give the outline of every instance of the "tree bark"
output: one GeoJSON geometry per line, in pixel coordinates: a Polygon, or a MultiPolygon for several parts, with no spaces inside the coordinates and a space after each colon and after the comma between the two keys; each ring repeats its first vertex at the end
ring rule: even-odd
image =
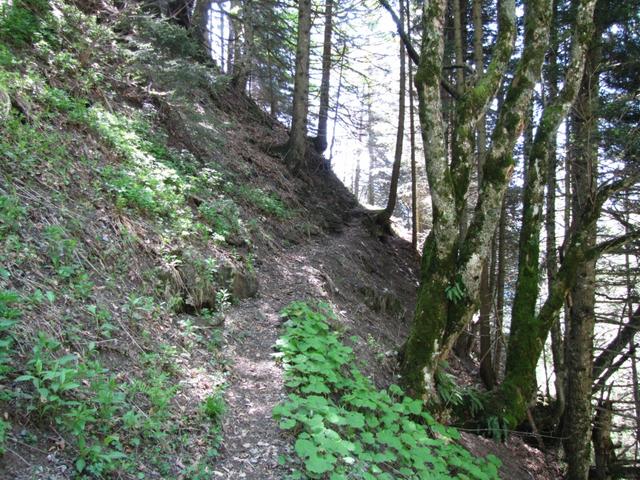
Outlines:
{"type": "Polygon", "coordinates": [[[498,230],[498,256],[497,260],[498,264],[496,278],[496,310],[495,314],[496,328],[496,342],[494,360],[495,375],[497,379],[502,379],[502,362],[504,342],[503,336],[504,314],[505,281],[506,271],[506,199],[503,199],[498,230]]]}
{"type": "MultiPolygon", "coordinates": [[[[609,400],[601,400],[598,404],[592,432],[595,457],[595,475],[592,477],[598,480],[611,480],[611,475],[609,474],[610,466],[615,463],[615,449],[611,438],[613,409],[612,410],[613,403],[609,400]]],[[[588,478],[591,478],[587,473],[588,478]]]]}
{"type": "Polygon", "coordinates": [[[327,147],[327,129],[329,105],[329,93],[330,83],[331,61],[332,38],[333,22],[333,0],[325,0],[325,16],[324,35],[322,59],[322,75],[320,89],[320,101],[317,136],[314,143],[317,153],[323,153],[327,147]]]}
{"type": "MultiPolygon", "coordinates": [[[[210,59],[212,54],[211,49],[211,33],[209,30],[209,23],[212,0],[197,0],[192,21],[193,26],[204,45],[207,51],[208,56],[210,59]]],[[[223,59],[220,65],[221,69],[225,68],[223,59]]],[[[221,17],[221,25],[223,23],[221,17]]]]}
{"type": "MultiPolygon", "coordinates": [[[[497,382],[494,369],[491,329],[491,313],[493,301],[493,291],[490,287],[488,264],[486,260],[482,269],[480,284],[480,316],[479,320],[480,340],[480,376],[486,388],[490,389],[494,388],[497,382]]],[[[482,9],[482,0],[474,0],[472,8],[474,39],[474,59],[476,75],[481,75],[484,71],[483,38],[482,9]]],[[[476,131],[478,188],[482,183],[482,173],[486,151],[486,124],[485,117],[483,114],[478,121],[476,131]]],[[[495,234],[494,236],[494,248],[492,248],[492,257],[495,247],[495,234]]]]}
{"type": "Polygon", "coordinates": [[[238,41],[238,47],[236,53],[233,78],[231,83],[235,90],[240,93],[245,93],[247,89],[247,83],[251,72],[251,68],[253,60],[254,38],[254,5],[251,0],[242,0],[240,3],[242,15],[241,21],[243,35],[242,42],[238,41]]]}
{"type": "Polygon", "coordinates": [[[342,88],[343,80],[344,59],[346,52],[346,43],[343,43],[342,49],[340,57],[340,67],[338,79],[338,84],[336,94],[336,99],[334,112],[333,127],[332,135],[331,144],[329,152],[329,164],[331,164],[333,159],[333,151],[335,143],[336,135],[336,128],[338,120],[338,111],[340,104],[340,97],[342,88]]]}
{"type": "MultiPolygon", "coordinates": [[[[452,170],[448,167],[440,87],[444,48],[443,37],[446,8],[446,1],[425,2],[423,9],[423,32],[420,61],[415,81],[418,92],[420,117],[427,172],[432,198],[433,228],[425,243],[422,263],[421,284],[412,331],[405,345],[402,366],[406,385],[414,395],[435,398],[434,374],[439,361],[447,355],[455,339],[466,325],[475,309],[475,300],[477,296],[479,275],[467,285],[456,261],[459,245],[459,221],[456,197],[459,185],[454,185],[452,170]],[[463,310],[446,297],[455,285],[471,290],[474,302],[460,302],[463,310]]],[[[483,114],[498,88],[512,51],[515,38],[515,3],[505,0],[500,6],[498,38],[490,66],[486,71],[458,102],[464,104],[457,108],[459,137],[469,143],[461,148],[459,158],[468,167],[473,151],[473,132],[478,119],[483,114]]],[[[480,245],[484,253],[488,253],[490,238],[486,238],[486,245],[480,245]]],[[[468,186],[469,179],[459,178],[460,183],[468,186]]],[[[497,214],[492,228],[497,225],[497,214]]],[[[480,223],[484,224],[485,215],[480,223]]],[[[507,181],[508,174],[502,180],[507,181]]]]}
{"type": "Polygon", "coordinates": [[[584,66],[585,51],[590,39],[591,25],[595,0],[580,0],[577,5],[579,12],[577,17],[572,40],[571,59],[565,78],[562,92],[544,108],[531,148],[526,155],[526,168],[523,204],[523,216],[519,244],[518,276],[512,314],[512,321],[508,349],[505,379],[502,388],[518,392],[517,411],[506,413],[515,420],[521,418],[536,389],[536,380],[535,369],[548,333],[548,329],[540,330],[535,310],[538,297],[540,276],[539,267],[540,232],[543,218],[544,187],[546,182],[549,152],[558,128],[575,99],[581,83],[584,66]]]}
{"type": "Polygon", "coordinates": [[[300,0],[298,4],[298,30],[296,52],[296,61],[293,100],[292,123],[289,142],[286,147],[285,160],[288,166],[296,173],[306,162],[307,142],[307,125],[309,82],[310,50],[311,18],[311,0],[300,0]]]}
{"type": "MultiPolygon", "coordinates": [[[[401,40],[399,45],[400,51],[400,67],[399,90],[399,105],[397,131],[393,165],[388,199],[387,204],[384,210],[378,214],[376,221],[384,226],[388,226],[397,202],[397,193],[403,149],[404,135],[405,108],[406,90],[406,77],[405,68],[406,60],[405,49],[401,40]]],[[[404,24],[405,9],[401,0],[400,9],[400,22],[404,24]]]]}
{"type": "MultiPolygon", "coordinates": [[[[546,204],[545,227],[547,235],[546,246],[547,290],[551,290],[553,281],[558,269],[558,262],[556,232],[556,188],[557,182],[556,178],[557,162],[557,134],[550,138],[546,185],[546,204]]],[[[555,318],[551,330],[551,347],[554,370],[554,384],[556,396],[553,424],[557,426],[563,414],[565,406],[566,371],[564,361],[564,344],[560,321],[558,312],[555,318]]],[[[549,54],[546,74],[547,94],[547,104],[554,102],[558,94],[558,74],[557,51],[559,47],[557,14],[558,10],[558,1],[554,0],[553,5],[555,20],[551,30],[551,47],[549,54]]]]}
{"type": "MultiPolygon", "coordinates": [[[[406,383],[416,395],[431,396],[434,390],[433,374],[440,359],[446,356],[457,336],[467,324],[475,308],[478,286],[479,272],[473,283],[473,302],[459,302],[466,304],[458,306],[447,299],[447,292],[454,287],[461,289],[468,287],[455,263],[458,249],[460,191],[465,195],[469,179],[451,172],[469,171],[473,132],[478,117],[482,115],[497,89],[513,47],[515,36],[515,4],[501,1],[498,39],[490,67],[465,94],[464,98],[459,99],[456,111],[458,135],[464,145],[456,145],[458,164],[450,169],[447,164],[447,154],[444,144],[444,134],[439,83],[443,62],[443,35],[445,7],[444,1],[425,4],[423,11],[424,30],[420,63],[416,77],[419,97],[420,115],[425,153],[427,172],[432,195],[433,229],[424,246],[421,286],[413,329],[406,345],[403,365],[406,383]]],[[[488,251],[488,244],[483,247],[488,251]]]]}
{"type": "Polygon", "coordinates": [[[640,389],[637,363],[637,359],[634,346],[632,341],[630,341],[630,350],[632,351],[631,360],[632,381],[633,385],[632,389],[634,402],[635,418],[636,418],[635,425],[635,459],[638,460],[638,455],[640,440],[640,389]]]}
{"type": "Polygon", "coordinates": [[[372,107],[372,97],[371,86],[369,85],[367,93],[367,112],[368,116],[367,129],[367,144],[369,159],[368,181],[367,188],[367,202],[370,206],[375,204],[374,176],[374,172],[376,165],[376,150],[375,146],[376,138],[373,128],[375,122],[374,119],[372,107]]]}
{"type": "MultiPolygon", "coordinates": [[[[564,444],[568,466],[567,480],[588,480],[590,463],[592,366],[593,362],[593,339],[595,324],[595,258],[581,263],[577,268],[575,286],[571,289],[570,322],[567,339],[568,344],[567,369],[567,394],[564,427],[565,427],[564,444]]],[[[600,43],[601,29],[597,28],[587,55],[587,62],[578,99],[574,111],[574,127],[572,181],[573,185],[572,210],[577,215],[592,205],[596,196],[597,176],[597,157],[598,153],[596,112],[599,92],[598,64],[600,60],[600,43]]],[[[596,221],[584,234],[584,244],[586,248],[594,248],[597,238],[596,221]]]]}
{"type": "MultiPolygon", "coordinates": [[[[420,220],[418,208],[417,187],[416,152],[415,125],[414,108],[414,94],[413,71],[412,61],[408,61],[408,81],[409,103],[410,144],[411,172],[411,188],[412,228],[412,246],[415,251],[418,247],[418,234],[420,226],[419,224],[420,220]]],[[[407,31],[410,36],[411,28],[411,16],[410,1],[406,0],[407,31]]]]}

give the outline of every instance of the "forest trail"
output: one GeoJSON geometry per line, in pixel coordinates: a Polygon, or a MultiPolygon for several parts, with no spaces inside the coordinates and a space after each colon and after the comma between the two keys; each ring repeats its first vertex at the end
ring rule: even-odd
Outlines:
{"type": "Polygon", "coordinates": [[[315,237],[300,244],[286,248],[270,258],[264,260],[257,270],[260,287],[256,298],[242,300],[227,312],[224,333],[226,343],[224,356],[230,363],[229,368],[228,387],[225,393],[227,409],[223,423],[223,435],[220,460],[215,467],[215,473],[223,478],[270,479],[282,479],[288,470],[277,463],[280,455],[288,456],[292,450],[290,443],[283,435],[271,414],[273,407],[286,397],[282,367],[273,360],[274,346],[280,334],[281,318],[279,313],[283,307],[296,300],[325,298],[329,295],[324,262],[328,251],[339,256],[348,254],[350,241],[362,228],[359,222],[352,221],[342,234],[315,237]]]}
{"type": "Polygon", "coordinates": [[[257,297],[240,301],[227,312],[224,328],[224,357],[229,363],[228,387],[225,392],[227,409],[223,422],[223,434],[219,459],[213,468],[219,478],[237,478],[261,480],[283,479],[292,467],[291,460],[287,460],[288,467],[279,466],[278,456],[294,457],[293,440],[281,432],[271,414],[273,407],[286,397],[282,367],[273,360],[274,346],[281,332],[282,319],[278,313],[291,302],[320,300],[329,303],[336,316],[336,325],[345,337],[352,336],[360,339],[352,345],[362,371],[381,388],[395,381],[395,352],[406,336],[416,288],[415,258],[411,254],[411,245],[398,237],[390,237],[381,242],[367,227],[367,212],[356,207],[324,233],[299,237],[296,244],[257,254],[257,277],[260,285],[257,297]]]}

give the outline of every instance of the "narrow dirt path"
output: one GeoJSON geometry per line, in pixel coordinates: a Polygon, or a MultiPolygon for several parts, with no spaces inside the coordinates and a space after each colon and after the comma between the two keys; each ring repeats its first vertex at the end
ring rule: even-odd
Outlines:
{"type": "Polygon", "coordinates": [[[286,396],[283,379],[283,369],[273,360],[274,346],[280,333],[281,319],[278,312],[291,301],[325,296],[322,273],[314,263],[323,256],[316,253],[324,250],[343,236],[321,236],[303,244],[289,248],[263,261],[257,271],[260,288],[257,298],[243,300],[228,311],[225,323],[225,356],[230,362],[229,386],[225,394],[228,409],[223,422],[223,435],[221,457],[215,468],[215,474],[222,478],[268,480],[283,479],[289,470],[278,464],[278,456],[290,454],[292,449],[271,415],[272,408],[286,396]]]}

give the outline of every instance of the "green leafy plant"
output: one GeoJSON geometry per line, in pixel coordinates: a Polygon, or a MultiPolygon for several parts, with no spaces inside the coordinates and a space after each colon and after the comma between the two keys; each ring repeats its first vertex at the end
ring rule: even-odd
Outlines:
{"type": "Polygon", "coordinates": [[[487,425],[487,430],[494,440],[498,442],[502,442],[506,440],[508,435],[507,422],[497,416],[491,416],[486,419],[487,425]]]}
{"type": "Polygon", "coordinates": [[[68,279],[74,276],[80,268],[73,257],[77,246],[77,240],[67,236],[66,232],[61,226],[48,226],[44,231],[44,236],[47,243],[47,251],[50,259],[58,275],[65,279],[68,279]]]}
{"type": "Polygon", "coordinates": [[[226,407],[223,396],[219,393],[214,393],[216,394],[209,395],[205,400],[202,406],[202,411],[211,422],[218,425],[226,409],[226,407]]]}
{"type": "Polygon", "coordinates": [[[447,366],[446,362],[441,362],[435,376],[438,394],[440,398],[446,407],[455,407],[461,405],[463,402],[463,389],[458,386],[455,381],[453,376],[446,371],[447,366]]]}
{"type": "Polygon", "coordinates": [[[244,238],[244,228],[241,222],[239,209],[232,199],[225,198],[201,204],[198,208],[199,213],[212,229],[213,233],[223,240],[232,240],[234,237],[239,239],[244,238]]]}
{"type": "Polygon", "coordinates": [[[238,188],[238,194],[243,198],[251,203],[264,213],[283,219],[291,217],[291,213],[287,208],[282,200],[274,193],[268,193],[261,189],[248,187],[243,185],[238,188]]]}
{"type": "Polygon", "coordinates": [[[285,364],[286,384],[292,391],[287,400],[275,407],[273,413],[282,429],[290,431],[296,437],[294,449],[302,465],[302,472],[297,472],[298,477],[343,479],[348,478],[378,479],[413,478],[498,479],[499,460],[495,457],[475,458],[464,448],[456,444],[459,435],[456,430],[439,424],[423,407],[422,401],[405,396],[401,388],[393,385],[386,390],[379,390],[355,366],[353,351],[343,344],[329,326],[327,320],[333,316],[326,305],[312,307],[305,303],[294,302],[281,313],[287,319],[285,333],[277,342],[279,352],[275,355],[285,364]]]}
{"type": "Polygon", "coordinates": [[[16,378],[16,382],[30,382],[35,392],[26,394],[32,400],[29,409],[38,411],[41,415],[58,412],[63,408],[78,405],[70,396],[72,391],[80,387],[77,365],[77,356],[72,354],[57,356],[57,352],[61,349],[61,344],[56,340],[40,332],[36,343],[33,348],[32,357],[27,363],[26,373],[16,378]]]}
{"type": "Polygon", "coordinates": [[[18,198],[14,196],[0,195],[0,240],[4,238],[7,234],[16,233],[19,229],[20,223],[24,218],[26,214],[26,208],[20,205],[18,198]]]}
{"type": "Polygon", "coordinates": [[[48,0],[15,0],[12,2],[3,2],[0,6],[0,39],[17,46],[23,46],[30,43],[42,32],[45,21],[50,19],[49,13],[51,8],[48,0]]]}
{"type": "MultiPolygon", "coordinates": [[[[11,370],[10,358],[12,353],[13,341],[11,334],[11,330],[21,315],[21,311],[15,306],[21,302],[21,296],[15,292],[7,290],[0,290],[0,383],[11,370]]],[[[0,400],[3,400],[3,395],[0,391],[0,400]]]]}
{"type": "Polygon", "coordinates": [[[463,398],[465,403],[468,405],[472,415],[472,417],[475,417],[477,413],[483,411],[485,407],[482,398],[479,394],[478,391],[472,388],[468,388],[464,390],[463,398]]]}
{"type": "Polygon", "coordinates": [[[465,298],[466,295],[464,283],[463,283],[461,278],[458,277],[453,284],[445,288],[445,293],[449,301],[456,304],[465,298]]]}

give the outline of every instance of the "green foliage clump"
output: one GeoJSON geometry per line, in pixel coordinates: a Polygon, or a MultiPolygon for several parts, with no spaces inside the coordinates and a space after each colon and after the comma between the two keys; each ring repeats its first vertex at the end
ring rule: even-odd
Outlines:
{"type": "Polygon", "coordinates": [[[69,237],[66,231],[62,227],[55,225],[47,227],[44,231],[44,235],[47,245],[47,252],[56,273],[60,278],[69,283],[74,294],[80,298],[86,298],[90,296],[93,290],[94,285],[82,264],[76,257],[76,251],[78,243],[76,239],[69,237]]]}
{"type": "Polygon", "coordinates": [[[467,450],[455,443],[460,436],[456,430],[437,423],[431,415],[423,409],[422,401],[408,398],[398,386],[393,385],[387,390],[379,390],[354,366],[354,355],[350,348],[342,344],[327,322],[329,311],[323,304],[316,309],[305,303],[297,302],[288,306],[281,314],[287,319],[285,333],[278,342],[279,356],[285,364],[287,386],[293,390],[286,401],[274,408],[273,415],[279,420],[281,428],[292,431],[296,435],[295,451],[305,467],[293,477],[344,479],[348,478],[375,479],[411,478],[432,479],[498,479],[499,460],[491,455],[484,459],[473,457],[467,450]]]}
{"type": "Polygon", "coordinates": [[[26,214],[26,210],[15,196],[0,195],[0,241],[8,235],[17,233],[19,229],[21,220],[23,220],[26,214]]]}
{"type": "Polygon", "coordinates": [[[219,424],[226,409],[224,399],[221,394],[217,393],[218,394],[213,394],[207,397],[204,402],[202,408],[203,412],[210,421],[214,424],[219,424]]]}
{"type": "MultiPolygon", "coordinates": [[[[74,354],[65,353],[61,342],[40,332],[21,375],[14,379],[17,385],[24,385],[14,397],[20,408],[26,402],[26,410],[37,414],[41,422],[53,422],[60,432],[69,435],[69,442],[76,454],[74,465],[78,476],[101,477],[117,472],[137,473],[137,459],[143,459],[166,478],[167,466],[171,458],[183,444],[178,432],[185,421],[175,407],[175,398],[179,387],[164,368],[175,364],[172,351],[143,355],[145,370],[136,378],[124,381],[121,375],[113,375],[97,361],[74,354]]],[[[219,424],[214,422],[225,409],[220,396],[213,396],[205,404],[201,415],[196,415],[190,428],[195,429],[207,419],[215,426],[200,426],[214,451],[219,439],[219,424]]],[[[2,425],[0,425],[0,452],[2,448],[2,425]]]]}
{"type": "Polygon", "coordinates": [[[239,209],[233,200],[226,198],[222,198],[216,200],[202,203],[198,208],[200,214],[212,229],[214,235],[223,240],[227,240],[233,237],[242,238],[245,234],[240,215],[239,209]]]}
{"type": "Polygon", "coordinates": [[[5,420],[1,418],[0,419],[0,455],[3,455],[5,452],[5,448],[7,437],[11,427],[10,423],[5,420]]]}
{"type": "Polygon", "coordinates": [[[124,158],[125,162],[123,166],[105,168],[102,173],[107,186],[116,196],[116,205],[121,208],[130,207],[151,215],[157,215],[175,219],[182,215],[189,217],[190,212],[186,211],[186,203],[183,193],[185,186],[179,173],[166,162],[167,150],[161,145],[152,141],[145,135],[150,128],[143,118],[129,118],[125,115],[112,113],[97,107],[89,109],[88,122],[98,133],[105,140],[124,158]]]}
{"type": "MultiPolygon", "coordinates": [[[[13,338],[11,335],[11,330],[21,315],[21,311],[15,306],[20,302],[21,298],[17,293],[6,290],[0,290],[0,383],[2,383],[12,371],[11,362],[11,356],[13,352],[13,338]]],[[[0,456],[4,453],[8,433],[11,427],[10,423],[0,417],[0,456]]],[[[0,389],[0,402],[7,400],[7,393],[0,389]]]]}
{"type": "Polygon", "coordinates": [[[445,288],[445,293],[448,300],[453,303],[456,304],[460,303],[465,297],[466,295],[465,287],[461,277],[458,276],[454,283],[445,288]]]}
{"type": "Polygon", "coordinates": [[[203,62],[208,60],[208,55],[202,43],[187,30],[169,21],[162,21],[147,17],[141,17],[136,20],[142,37],[150,41],[155,47],[166,51],[173,56],[180,58],[188,57],[197,61],[203,62]]]}
{"type": "Polygon", "coordinates": [[[287,208],[282,200],[275,193],[268,193],[259,188],[253,188],[244,186],[240,186],[238,190],[239,195],[243,198],[248,201],[264,213],[282,219],[289,218],[292,214],[287,208]]]}
{"type": "Polygon", "coordinates": [[[33,387],[33,393],[24,394],[30,400],[29,411],[35,410],[42,416],[50,413],[55,415],[65,408],[76,405],[76,401],[69,399],[70,392],[80,387],[77,380],[78,370],[76,364],[77,356],[70,354],[57,357],[56,352],[61,348],[61,344],[56,340],[48,337],[41,333],[33,349],[32,358],[26,363],[26,373],[16,378],[16,382],[30,382],[33,387]]]}
{"type": "MultiPolygon", "coordinates": [[[[21,300],[20,295],[12,291],[2,289],[0,292],[0,382],[2,382],[11,371],[11,367],[10,358],[12,353],[13,341],[11,334],[12,327],[14,326],[21,315],[21,311],[17,307],[21,300]]],[[[0,401],[4,400],[2,391],[0,391],[0,401]]]]}
{"type": "Polygon", "coordinates": [[[12,44],[19,47],[27,45],[33,42],[43,31],[43,27],[50,14],[50,6],[48,0],[14,0],[11,2],[3,2],[0,6],[0,39],[4,42],[12,44]]]}

